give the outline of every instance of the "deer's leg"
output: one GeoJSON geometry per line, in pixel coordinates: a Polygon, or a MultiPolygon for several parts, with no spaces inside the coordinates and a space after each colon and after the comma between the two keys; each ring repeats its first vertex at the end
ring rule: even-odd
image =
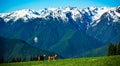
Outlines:
{"type": "Polygon", "coordinates": [[[50,61],[50,57],[48,57],[48,63],[50,61]]]}

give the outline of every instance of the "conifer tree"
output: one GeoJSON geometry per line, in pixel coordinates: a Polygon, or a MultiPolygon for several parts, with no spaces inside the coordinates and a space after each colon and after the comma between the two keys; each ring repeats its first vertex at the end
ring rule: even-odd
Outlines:
{"type": "Polygon", "coordinates": [[[17,58],[13,58],[11,62],[17,62],[17,58]]]}
{"type": "Polygon", "coordinates": [[[33,61],[33,56],[31,56],[30,59],[30,61],[33,61]]]}
{"type": "Polygon", "coordinates": [[[25,62],[26,60],[26,58],[23,58],[22,62],[25,62]]]}
{"type": "Polygon", "coordinates": [[[112,55],[117,55],[117,45],[114,45],[114,54],[112,55]]]}
{"type": "Polygon", "coordinates": [[[108,48],[108,56],[115,55],[116,53],[116,46],[113,44],[111,42],[108,48]]]}
{"type": "Polygon", "coordinates": [[[2,58],[0,58],[0,63],[3,63],[4,61],[4,59],[2,58]]]}
{"type": "Polygon", "coordinates": [[[117,46],[117,55],[120,55],[120,41],[117,46]]]}

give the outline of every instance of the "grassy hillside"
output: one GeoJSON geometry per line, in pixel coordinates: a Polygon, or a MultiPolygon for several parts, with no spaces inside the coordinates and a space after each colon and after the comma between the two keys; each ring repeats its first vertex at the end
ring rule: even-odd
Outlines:
{"type": "Polygon", "coordinates": [[[103,46],[99,48],[97,48],[87,52],[85,52],[80,56],[83,57],[95,57],[98,56],[96,57],[101,56],[106,56],[108,52],[107,53],[108,49],[108,45],[104,45],[106,46],[103,46]],[[106,52],[106,50],[107,50],[107,51],[106,52]]]}
{"type": "MultiPolygon", "coordinates": [[[[95,56],[102,56],[106,54],[106,53],[103,52],[95,54],[96,53],[92,53],[94,52],[92,51],[102,47],[106,44],[104,44],[101,42],[87,35],[85,35],[85,34],[80,32],[76,30],[77,31],[70,29],[72,30],[68,30],[64,36],[58,41],[59,42],[55,44],[50,47],[49,51],[55,52],[63,56],[64,57],[80,57],[85,56],[86,57],[94,55],[95,56]]],[[[108,51],[106,49],[103,51],[108,51]]],[[[103,49],[99,50],[100,51],[103,49]]],[[[97,51],[93,51],[95,52],[97,51]]]]}
{"type": "Polygon", "coordinates": [[[84,58],[76,58],[66,59],[53,61],[47,62],[49,61],[43,61],[45,62],[39,61],[26,62],[12,63],[8,63],[0,64],[0,66],[120,66],[120,56],[110,56],[106,57],[98,57],[84,58]]]}

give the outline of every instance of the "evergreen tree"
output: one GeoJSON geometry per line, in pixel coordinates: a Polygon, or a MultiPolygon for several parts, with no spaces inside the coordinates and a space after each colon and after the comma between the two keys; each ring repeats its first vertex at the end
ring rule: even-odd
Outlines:
{"type": "Polygon", "coordinates": [[[117,46],[117,54],[120,55],[120,41],[117,46]]]}
{"type": "Polygon", "coordinates": [[[35,57],[37,56],[33,57],[33,61],[37,61],[37,57],[35,57]]]}
{"type": "Polygon", "coordinates": [[[4,61],[4,59],[2,58],[0,58],[0,63],[3,63],[4,61]]]}
{"type": "Polygon", "coordinates": [[[117,51],[116,47],[117,49],[116,45],[115,45],[111,43],[110,44],[108,48],[108,56],[115,55],[116,55],[116,49],[117,51]]]}
{"type": "Polygon", "coordinates": [[[19,62],[19,58],[17,58],[17,62],[19,62]]]}
{"type": "Polygon", "coordinates": [[[26,60],[26,58],[23,58],[22,62],[25,62],[26,60]]]}
{"type": "Polygon", "coordinates": [[[17,62],[17,59],[15,58],[13,58],[11,62],[17,62]]]}
{"type": "Polygon", "coordinates": [[[117,55],[117,45],[114,45],[114,55],[117,55]]]}
{"type": "Polygon", "coordinates": [[[33,56],[31,56],[30,59],[30,61],[33,61],[33,56]]]}
{"type": "Polygon", "coordinates": [[[21,58],[17,58],[17,62],[21,62],[21,58]]]}

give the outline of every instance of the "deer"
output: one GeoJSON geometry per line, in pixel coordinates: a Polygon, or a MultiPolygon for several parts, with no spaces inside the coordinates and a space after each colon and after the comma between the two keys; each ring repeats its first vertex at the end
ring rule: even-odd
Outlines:
{"type": "Polygon", "coordinates": [[[53,60],[55,60],[57,56],[57,54],[50,56],[48,56],[48,61],[53,60]]]}
{"type": "Polygon", "coordinates": [[[44,61],[46,55],[44,54],[40,56],[38,56],[38,61],[44,61]]]}

